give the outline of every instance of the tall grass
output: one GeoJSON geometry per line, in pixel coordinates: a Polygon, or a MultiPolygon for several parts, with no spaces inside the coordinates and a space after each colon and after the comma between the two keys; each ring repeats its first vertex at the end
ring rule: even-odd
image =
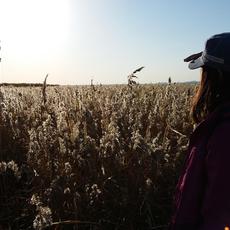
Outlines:
{"type": "Polygon", "coordinates": [[[172,198],[175,186],[186,151],[189,135],[193,128],[192,123],[188,115],[192,96],[195,86],[185,84],[169,85],[138,85],[131,88],[127,86],[106,86],[82,87],[52,87],[44,84],[43,88],[2,86],[0,93],[0,209],[0,227],[4,229],[71,229],[128,229],[132,230],[141,229],[166,229],[172,208],[172,198]]]}

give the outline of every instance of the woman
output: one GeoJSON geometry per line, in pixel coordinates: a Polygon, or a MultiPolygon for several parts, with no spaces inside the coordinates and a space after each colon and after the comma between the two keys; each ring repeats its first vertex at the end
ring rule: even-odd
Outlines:
{"type": "Polygon", "coordinates": [[[197,126],[191,136],[187,156],[176,189],[174,200],[174,210],[169,229],[172,230],[224,230],[230,228],[230,33],[225,33],[212,36],[207,40],[204,51],[200,53],[192,55],[184,60],[189,63],[189,69],[201,68],[201,82],[197,94],[195,95],[191,112],[193,119],[197,126]]]}

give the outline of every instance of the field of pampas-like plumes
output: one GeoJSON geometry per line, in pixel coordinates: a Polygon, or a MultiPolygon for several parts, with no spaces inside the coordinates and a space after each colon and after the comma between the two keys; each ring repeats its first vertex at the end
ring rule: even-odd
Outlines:
{"type": "Polygon", "coordinates": [[[193,95],[196,89],[196,84],[178,83],[176,84],[157,84],[126,86],[128,85],[66,86],[1,86],[0,91],[0,229],[37,229],[116,230],[134,230],[167,229],[172,208],[172,202],[176,184],[186,153],[189,137],[193,129],[192,121],[189,114],[193,95]]]}

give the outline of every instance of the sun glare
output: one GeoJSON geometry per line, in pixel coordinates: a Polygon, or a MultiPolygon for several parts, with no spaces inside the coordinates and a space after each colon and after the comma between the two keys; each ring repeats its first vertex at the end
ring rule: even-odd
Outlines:
{"type": "Polygon", "coordinates": [[[15,58],[21,57],[21,59],[38,57],[50,55],[54,55],[57,50],[61,48],[68,38],[69,34],[70,20],[70,8],[68,0],[0,0],[0,38],[2,46],[7,46],[7,50],[6,52],[15,58]]]}

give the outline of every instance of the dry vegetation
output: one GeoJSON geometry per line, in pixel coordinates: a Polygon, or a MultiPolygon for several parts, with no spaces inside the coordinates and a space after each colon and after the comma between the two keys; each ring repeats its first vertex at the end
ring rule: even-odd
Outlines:
{"type": "Polygon", "coordinates": [[[69,87],[50,86],[44,87],[23,87],[1,86],[0,97],[0,229],[73,229],[84,230],[92,229],[121,230],[166,229],[171,211],[173,193],[178,176],[186,151],[189,135],[193,128],[189,115],[190,100],[195,88],[194,85],[184,84],[168,85],[151,85],[130,87],[124,86],[69,87]]]}

